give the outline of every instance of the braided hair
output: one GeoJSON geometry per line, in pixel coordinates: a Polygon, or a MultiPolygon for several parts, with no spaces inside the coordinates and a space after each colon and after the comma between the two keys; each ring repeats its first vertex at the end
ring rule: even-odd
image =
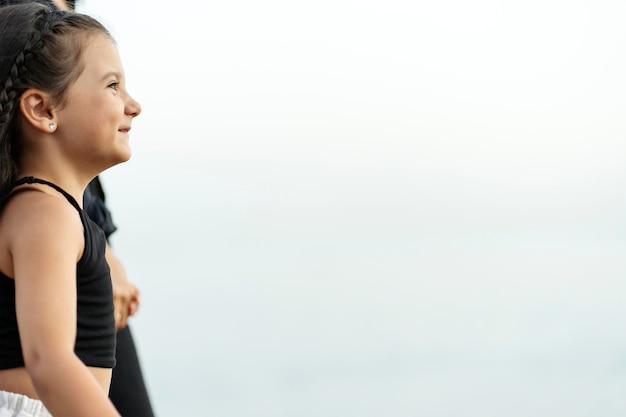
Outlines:
{"type": "Polygon", "coordinates": [[[69,87],[78,77],[84,68],[82,53],[87,42],[96,34],[103,34],[112,39],[111,35],[104,26],[94,19],[86,15],[54,9],[46,2],[11,0],[0,0],[0,190],[7,188],[18,178],[20,157],[19,100],[23,92],[30,88],[37,88],[50,94],[56,104],[63,105],[69,87]]]}

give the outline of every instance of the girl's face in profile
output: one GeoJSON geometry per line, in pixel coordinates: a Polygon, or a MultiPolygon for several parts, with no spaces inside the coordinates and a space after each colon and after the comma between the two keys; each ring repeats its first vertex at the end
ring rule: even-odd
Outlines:
{"type": "Polygon", "coordinates": [[[57,110],[58,126],[58,136],[67,143],[67,151],[81,161],[94,164],[105,169],[130,158],[129,134],[133,118],[141,113],[141,106],[129,94],[126,88],[124,71],[117,47],[113,40],[104,34],[97,34],[88,40],[82,59],[84,70],[70,87],[65,103],[57,110]]]}

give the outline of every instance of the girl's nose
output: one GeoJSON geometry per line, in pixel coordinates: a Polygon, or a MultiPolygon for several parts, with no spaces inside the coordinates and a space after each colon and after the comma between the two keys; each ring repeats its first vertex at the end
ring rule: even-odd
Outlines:
{"type": "Polygon", "coordinates": [[[134,117],[138,116],[141,113],[142,109],[140,103],[135,100],[129,95],[128,97],[129,101],[126,107],[126,113],[134,117]]]}

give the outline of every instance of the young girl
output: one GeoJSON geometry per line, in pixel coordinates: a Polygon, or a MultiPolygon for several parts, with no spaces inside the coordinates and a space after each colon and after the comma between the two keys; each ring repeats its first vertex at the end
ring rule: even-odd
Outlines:
{"type": "Polygon", "coordinates": [[[69,12],[55,11],[36,3],[0,6],[0,191],[0,329],[0,416],[120,416],[107,398],[112,368],[115,364],[115,325],[109,268],[105,259],[105,236],[81,208],[83,192],[90,180],[107,168],[130,159],[129,134],[133,118],[141,112],[141,106],[130,97],[125,87],[123,67],[114,41],[104,27],[93,18],[69,12]]]}

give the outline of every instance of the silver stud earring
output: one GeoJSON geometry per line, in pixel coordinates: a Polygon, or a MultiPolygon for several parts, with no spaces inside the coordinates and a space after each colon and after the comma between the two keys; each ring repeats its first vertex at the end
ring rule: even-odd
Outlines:
{"type": "Polygon", "coordinates": [[[51,122],[50,121],[49,126],[50,131],[54,131],[56,127],[55,123],[51,122]]]}

